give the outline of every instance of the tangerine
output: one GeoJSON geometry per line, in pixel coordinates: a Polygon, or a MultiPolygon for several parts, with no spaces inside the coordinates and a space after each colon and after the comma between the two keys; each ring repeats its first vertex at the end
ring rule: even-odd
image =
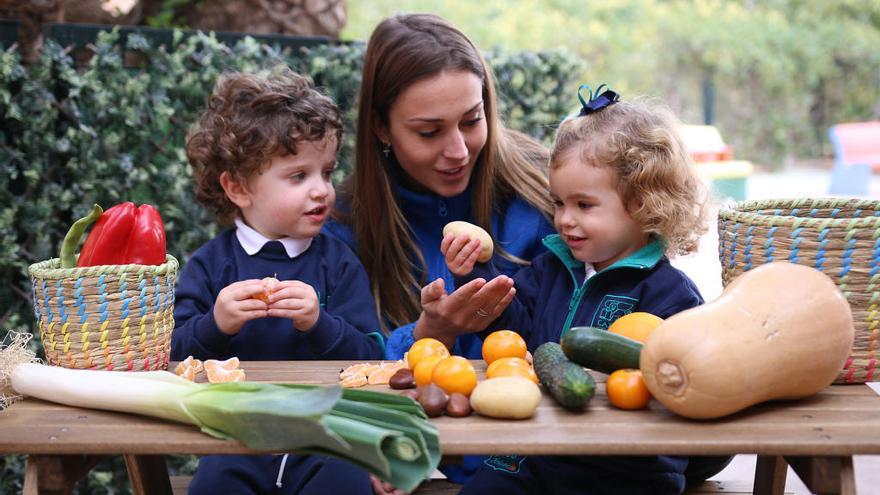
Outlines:
{"type": "Polygon", "coordinates": [[[633,410],[646,408],[652,397],[644,381],[641,371],[636,369],[621,369],[615,371],[608,376],[606,383],[606,393],[610,402],[615,406],[621,409],[633,410]]]}
{"type": "Polygon", "coordinates": [[[437,354],[424,357],[413,369],[414,380],[417,386],[424,386],[430,384],[432,381],[432,373],[438,362],[450,356],[435,355],[437,354]]]}
{"type": "Polygon", "coordinates": [[[522,337],[516,332],[509,330],[501,330],[491,333],[484,341],[482,347],[482,356],[488,365],[499,359],[509,357],[525,358],[528,352],[526,343],[522,337]]]}
{"type": "Polygon", "coordinates": [[[648,336],[664,321],[662,318],[646,312],[634,312],[623,316],[614,321],[608,328],[609,332],[615,333],[643,343],[647,340],[648,336]]]}
{"type": "Polygon", "coordinates": [[[477,377],[476,372],[471,362],[465,358],[460,356],[450,356],[441,359],[433,368],[431,380],[434,384],[444,390],[447,394],[458,393],[469,396],[477,384],[477,377]]]}
{"type": "Polygon", "coordinates": [[[407,353],[407,357],[406,361],[410,369],[414,370],[419,363],[427,357],[436,355],[442,357],[446,357],[450,355],[448,348],[444,344],[437,340],[432,338],[421,338],[412,345],[407,353]]]}
{"type": "Polygon", "coordinates": [[[538,384],[539,380],[535,372],[530,364],[525,359],[517,357],[511,357],[507,358],[502,358],[495,361],[489,365],[486,371],[486,378],[488,379],[505,376],[518,376],[527,378],[538,384]]]}

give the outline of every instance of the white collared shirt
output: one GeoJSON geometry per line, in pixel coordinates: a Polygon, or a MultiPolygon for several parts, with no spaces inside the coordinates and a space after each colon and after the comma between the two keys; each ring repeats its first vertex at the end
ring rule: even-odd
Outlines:
{"type": "Polygon", "coordinates": [[[585,282],[588,280],[597,273],[592,263],[584,262],[585,274],[585,282]]]}
{"type": "MultiPolygon", "coordinates": [[[[259,252],[266,243],[273,240],[266,237],[249,226],[239,217],[235,218],[236,232],[236,236],[240,244],[247,254],[252,256],[259,252]]],[[[296,239],[287,237],[285,238],[277,239],[283,246],[287,254],[291,258],[295,258],[307,250],[311,243],[312,238],[304,239],[296,239]]]]}

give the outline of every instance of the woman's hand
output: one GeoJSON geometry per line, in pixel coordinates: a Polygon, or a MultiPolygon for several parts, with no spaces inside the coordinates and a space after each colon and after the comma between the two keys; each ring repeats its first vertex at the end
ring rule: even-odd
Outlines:
{"type": "Polygon", "coordinates": [[[481,243],[479,239],[466,236],[457,236],[452,233],[446,234],[441,242],[440,249],[445,258],[447,266],[451,273],[457,276],[465,276],[471,273],[481,251],[481,243]]]}
{"type": "Polygon", "coordinates": [[[503,312],[513,299],[516,292],[511,278],[501,274],[487,283],[484,279],[476,279],[460,287],[450,294],[446,293],[444,281],[438,278],[423,288],[421,294],[422,313],[413,330],[413,336],[416,340],[426,337],[431,337],[441,341],[451,349],[458,335],[477,332],[484,329],[503,312]]]}
{"type": "Polygon", "coordinates": [[[252,279],[233,283],[222,289],[217,296],[213,309],[213,315],[217,326],[222,333],[229,335],[236,335],[247,321],[268,316],[266,303],[254,297],[263,293],[264,289],[262,280],[252,279]]]}

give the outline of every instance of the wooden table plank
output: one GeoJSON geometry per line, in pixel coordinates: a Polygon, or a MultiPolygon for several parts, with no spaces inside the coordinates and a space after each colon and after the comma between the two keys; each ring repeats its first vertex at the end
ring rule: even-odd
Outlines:
{"type": "MultiPolygon", "coordinates": [[[[613,408],[604,397],[604,375],[596,374],[600,389],[585,412],[574,413],[561,409],[545,394],[535,416],[526,421],[501,421],[474,415],[467,418],[442,417],[432,420],[438,427],[444,455],[484,454],[723,454],[742,453],[795,456],[820,453],[831,456],[862,454],[880,454],[880,398],[864,385],[832,386],[813,397],[799,401],[761,404],[729,417],[710,421],[695,421],[678,417],[654,400],[647,411],[624,411],[613,408]]],[[[26,398],[0,414],[0,453],[71,454],[86,452],[96,454],[173,454],[254,453],[239,442],[217,440],[201,433],[194,427],[134,415],[76,408],[26,398]]],[[[298,383],[336,383],[338,371],[351,362],[247,362],[242,365],[250,380],[298,383]]],[[[483,374],[485,363],[474,361],[479,373],[483,374]]],[[[383,385],[368,388],[392,393],[383,385]]]]}

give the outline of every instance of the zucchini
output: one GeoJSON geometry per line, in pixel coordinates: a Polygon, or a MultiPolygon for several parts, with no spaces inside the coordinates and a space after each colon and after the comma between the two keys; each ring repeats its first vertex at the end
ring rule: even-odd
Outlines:
{"type": "Polygon", "coordinates": [[[565,356],[559,344],[554,342],[545,342],[536,349],[533,359],[534,368],[540,381],[558,403],[566,408],[575,410],[583,408],[595,394],[595,382],[592,376],[581,366],[571,362],[565,356]]]}
{"type": "Polygon", "coordinates": [[[587,368],[604,373],[609,374],[617,370],[626,368],[639,369],[639,358],[643,344],[632,339],[605,330],[592,327],[573,327],[561,338],[561,347],[566,357],[570,360],[587,368]]]}

